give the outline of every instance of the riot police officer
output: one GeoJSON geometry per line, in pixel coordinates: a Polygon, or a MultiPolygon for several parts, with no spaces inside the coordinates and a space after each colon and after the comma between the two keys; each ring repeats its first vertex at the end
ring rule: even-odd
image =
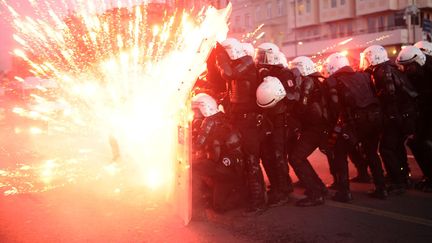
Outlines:
{"type": "MultiPolygon", "coordinates": [[[[289,152],[289,161],[295,172],[306,188],[306,198],[296,202],[296,206],[316,206],[324,203],[324,195],[325,187],[324,185],[317,175],[307,159],[307,157],[317,146],[308,150],[315,145],[309,145],[307,144],[309,136],[305,133],[304,135],[301,134],[298,139],[297,136],[289,152]]],[[[297,82],[292,79],[284,80],[285,82],[281,83],[279,79],[275,77],[269,76],[263,79],[266,80],[260,85],[257,91],[257,103],[268,107],[276,105],[275,102],[282,100],[280,97],[285,97],[286,102],[290,104],[288,112],[294,117],[295,114],[296,104],[300,99],[300,94],[296,95],[293,91],[289,89],[295,86],[294,84],[300,84],[301,80],[297,79],[297,82]],[[292,92],[287,94],[286,90],[292,92]]],[[[304,97],[307,99],[310,97],[304,97]]]]}
{"type": "MultiPolygon", "coordinates": [[[[350,179],[351,182],[362,183],[368,183],[372,180],[368,172],[368,168],[367,163],[363,155],[362,151],[357,147],[352,147],[349,151],[348,156],[349,160],[353,163],[355,167],[357,172],[356,176],[350,179]]],[[[328,142],[321,145],[320,150],[322,152],[326,155],[328,161],[330,172],[333,178],[333,183],[329,184],[328,187],[330,189],[337,189],[337,179],[335,166],[334,161],[334,154],[333,147],[336,139],[329,139],[328,142]]],[[[330,76],[326,69],[326,63],[324,62],[321,67],[320,73],[324,80],[330,76]]],[[[336,138],[338,134],[333,131],[327,131],[329,138],[334,134],[336,138]]],[[[324,96],[323,104],[327,111],[327,100],[324,96]]],[[[324,93],[325,93],[325,89],[323,89],[324,93]]],[[[324,94],[325,97],[328,94],[324,94]]]]}
{"type": "Polygon", "coordinates": [[[291,61],[291,66],[292,70],[296,70],[300,73],[301,77],[294,80],[295,82],[288,84],[287,95],[294,105],[292,112],[294,117],[301,123],[301,127],[299,131],[299,136],[296,141],[290,152],[289,161],[293,168],[301,168],[299,173],[301,180],[305,185],[307,198],[297,202],[297,206],[314,206],[324,203],[324,197],[327,192],[326,188],[322,181],[312,168],[307,158],[312,154],[315,149],[321,146],[326,139],[325,133],[328,129],[327,114],[320,79],[322,78],[320,73],[316,70],[316,66],[310,58],[304,56],[300,56],[291,61]],[[305,175],[301,171],[308,171],[309,175],[305,175]],[[308,179],[302,178],[307,176],[308,179]]]}
{"type": "Polygon", "coordinates": [[[419,184],[419,188],[428,192],[432,191],[432,83],[430,79],[432,72],[432,64],[427,62],[428,58],[420,49],[414,46],[408,46],[401,50],[396,60],[397,63],[403,67],[403,71],[406,75],[418,93],[418,102],[419,116],[416,123],[416,130],[412,139],[409,140],[407,144],[411,150],[424,175],[424,180],[419,184]]]}
{"type": "MultiPolygon", "coordinates": [[[[225,114],[219,111],[216,101],[210,96],[204,93],[196,94],[192,99],[192,109],[194,112],[193,131],[193,159],[192,164],[194,180],[193,196],[194,201],[198,200],[204,195],[208,195],[209,200],[214,210],[218,212],[223,212],[233,208],[242,204],[244,198],[242,195],[244,190],[243,175],[243,155],[241,149],[241,145],[240,134],[232,129],[225,114]]],[[[195,205],[199,207],[203,205],[195,205]]]]}
{"type": "Polygon", "coordinates": [[[432,43],[431,43],[427,41],[420,41],[414,44],[414,46],[418,48],[425,54],[426,58],[426,62],[425,64],[427,68],[430,68],[430,66],[432,63],[432,43]]]}
{"type": "Polygon", "coordinates": [[[400,194],[404,190],[406,179],[409,173],[404,166],[407,162],[407,153],[405,147],[405,142],[408,136],[413,134],[414,130],[416,115],[416,105],[415,101],[417,94],[411,84],[406,78],[398,69],[396,65],[392,64],[384,47],[377,45],[372,45],[364,50],[361,56],[361,68],[371,73],[374,83],[375,90],[380,102],[383,113],[383,131],[379,148],[382,159],[392,183],[390,189],[400,194]]]}
{"type": "Polygon", "coordinates": [[[381,162],[377,152],[381,126],[381,111],[379,106],[379,102],[372,87],[372,82],[368,74],[356,72],[351,68],[347,57],[339,53],[335,53],[326,58],[327,70],[330,75],[325,82],[328,94],[329,118],[333,131],[337,131],[339,135],[337,138],[334,149],[334,161],[336,166],[337,180],[337,191],[333,198],[335,201],[348,202],[352,200],[352,195],[350,191],[348,176],[348,168],[347,155],[352,146],[361,146],[371,170],[375,186],[375,190],[369,194],[377,198],[385,199],[387,195],[381,162]]]}
{"type": "Polygon", "coordinates": [[[242,136],[242,145],[245,155],[245,161],[246,179],[249,195],[249,204],[246,211],[247,214],[259,213],[265,209],[265,189],[264,180],[260,164],[260,145],[262,137],[263,121],[263,116],[262,111],[256,103],[255,91],[258,86],[258,80],[253,58],[246,53],[242,44],[237,40],[233,38],[228,38],[216,47],[216,67],[222,78],[223,79],[218,81],[226,84],[229,102],[229,110],[228,114],[230,121],[240,132],[242,136]]]}
{"type": "MultiPolygon", "coordinates": [[[[266,173],[270,183],[268,194],[268,206],[276,206],[287,202],[289,193],[293,192],[292,182],[288,172],[287,153],[287,143],[289,139],[287,119],[287,113],[288,105],[285,99],[283,102],[274,102],[267,104],[257,103],[260,107],[265,108],[265,114],[270,127],[262,143],[261,150],[261,159],[266,173]]],[[[259,79],[261,83],[267,77],[272,76],[276,77],[280,80],[286,80],[293,79],[293,75],[288,69],[284,67],[284,61],[283,54],[275,44],[271,43],[262,43],[257,48],[254,60],[256,66],[259,71],[259,79]]],[[[261,95],[258,91],[257,95],[261,95]]]]}

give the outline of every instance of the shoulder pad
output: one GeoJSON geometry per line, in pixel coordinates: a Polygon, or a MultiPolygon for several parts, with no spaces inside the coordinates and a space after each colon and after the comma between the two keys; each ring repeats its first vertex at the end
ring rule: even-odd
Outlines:
{"type": "Polygon", "coordinates": [[[329,87],[336,87],[338,82],[336,78],[333,76],[329,76],[331,77],[328,77],[325,81],[329,87]]]}

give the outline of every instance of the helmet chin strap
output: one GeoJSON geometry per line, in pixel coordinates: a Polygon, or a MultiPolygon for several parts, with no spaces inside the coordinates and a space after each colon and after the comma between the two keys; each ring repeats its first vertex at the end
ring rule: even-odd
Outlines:
{"type": "Polygon", "coordinates": [[[271,104],[275,101],[275,98],[273,98],[270,102],[263,104],[262,104],[258,102],[258,105],[261,107],[266,107],[271,104]]]}
{"type": "Polygon", "coordinates": [[[402,64],[403,63],[411,63],[413,59],[414,60],[417,56],[417,55],[416,53],[413,57],[407,60],[399,60],[398,62],[402,64]]]}

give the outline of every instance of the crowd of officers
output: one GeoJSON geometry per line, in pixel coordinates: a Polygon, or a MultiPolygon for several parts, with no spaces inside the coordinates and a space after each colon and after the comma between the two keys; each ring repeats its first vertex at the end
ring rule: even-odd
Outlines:
{"type": "Polygon", "coordinates": [[[333,52],[324,62],[320,70],[310,58],[303,56],[298,57],[289,62],[274,43],[264,43],[256,47],[229,37],[213,49],[207,62],[207,73],[197,81],[192,103],[194,113],[193,127],[193,204],[209,203],[216,211],[222,212],[241,205],[245,205],[247,214],[256,214],[269,207],[285,204],[294,188],[289,173],[289,164],[299,179],[299,183],[305,188],[305,197],[296,202],[297,206],[304,207],[322,205],[328,195],[334,201],[349,202],[353,200],[348,171],[348,156],[355,165],[359,174],[351,180],[358,182],[370,182],[369,170],[375,187],[369,194],[373,198],[386,199],[389,193],[400,194],[413,185],[410,172],[405,144],[409,147],[423,173],[423,180],[414,184],[417,188],[427,192],[432,192],[432,44],[424,41],[402,48],[395,62],[388,59],[386,49],[378,45],[369,46],[360,54],[360,65],[354,69],[345,55],[333,52]],[[316,173],[308,158],[317,148],[326,155],[334,182],[330,187],[336,192],[331,196],[327,187],[316,173]],[[268,177],[269,187],[265,186],[262,167],[268,177]]]}

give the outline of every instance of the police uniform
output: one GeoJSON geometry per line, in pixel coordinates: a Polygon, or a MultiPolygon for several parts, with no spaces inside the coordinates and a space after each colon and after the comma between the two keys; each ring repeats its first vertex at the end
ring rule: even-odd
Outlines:
{"type": "Polygon", "coordinates": [[[239,130],[242,137],[242,143],[245,159],[245,179],[247,184],[249,195],[249,203],[247,211],[252,212],[260,211],[265,208],[265,188],[263,174],[260,165],[260,146],[263,136],[263,122],[264,120],[262,111],[256,103],[256,90],[258,86],[258,80],[255,65],[251,56],[244,56],[235,60],[230,60],[223,48],[217,55],[216,60],[216,65],[223,79],[221,81],[226,83],[229,99],[229,110],[228,114],[231,123],[235,128],[239,130]]]}
{"type": "Polygon", "coordinates": [[[231,128],[226,117],[223,113],[220,112],[205,118],[200,122],[193,122],[193,128],[194,132],[193,139],[193,154],[195,155],[193,159],[193,173],[195,190],[193,190],[193,198],[197,200],[206,193],[202,188],[209,188],[208,193],[214,210],[221,212],[231,209],[242,204],[244,197],[242,196],[244,189],[243,170],[243,156],[241,148],[241,143],[240,134],[231,128]]]}
{"type": "Polygon", "coordinates": [[[410,83],[402,73],[398,70],[396,66],[389,61],[371,67],[372,76],[377,95],[380,101],[383,113],[383,133],[380,141],[380,145],[379,149],[382,159],[392,183],[392,189],[399,190],[403,189],[406,179],[409,174],[409,168],[407,165],[407,153],[405,147],[405,142],[408,136],[413,134],[415,126],[415,121],[417,113],[415,100],[418,95],[410,83]]]}
{"type": "Polygon", "coordinates": [[[338,124],[341,128],[341,132],[336,141],[334,151],[334,158],[337,174],[337,192],[333,199],[339,201],[346,202],[352,200],[349,183],[347,155],[352,146],[361,147],[371,170],[376,189],[371,195],[375,197],[384,198],[387,196],[381,162],[377,152],[382,119],[378,100],[373,90],[371,80],[369,74],[356,72],[349,66],[344,66],[326,80],[326,85],[328,89],[329,99],[329,115],[332,126],[338,124]]]}

